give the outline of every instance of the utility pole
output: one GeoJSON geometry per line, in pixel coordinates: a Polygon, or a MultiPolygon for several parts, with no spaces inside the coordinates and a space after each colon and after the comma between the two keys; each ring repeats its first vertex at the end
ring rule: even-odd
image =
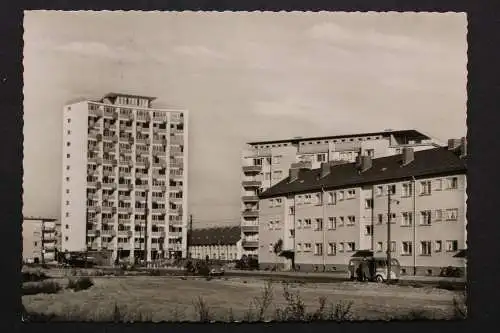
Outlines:
{"type": "Polygon", "coordinates": [[[41,257],[42,265],[46,264],[45,263],[45,234],[44,236],[45,230],[45,220],[42,219],[41,224],[41,257]]]}
{"type": "Polygon", "coordinates": [[[389,187],[388,189],[388,214],[387,235],[387,281],[389,282],[391,278],[391,192],[389,187]]]}
{"type": "Polygon", "coordinates": [[[189,218],[188,227],[186,241],[186,257],[190,259],[190,254],[189,250],[190,242],[190,237],[192,237],[192,233],[193,215],[191,214],[190,213],[189,218]]]}
{"type": "Polygon", "coordinates": [[[145,215],[146,217],[145,222],[144,241],[144,259],[147,266],[148,261],[147,260],[147,250],[148,252],[147,243],[147,238],[148,220],[148,199],[149,191],[147,188],[145,192],[146,194],[145,215]]]}

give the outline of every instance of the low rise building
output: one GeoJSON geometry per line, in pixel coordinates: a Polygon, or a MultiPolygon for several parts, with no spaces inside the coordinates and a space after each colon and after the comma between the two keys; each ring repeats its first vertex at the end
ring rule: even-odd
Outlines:
{"type": "Polygon", "coordinates": [[[189,257],[195,259],[206,259],[206,258],[219,260],[230,261],[240,259],[242,256],[241,229],[238,225],[233,227],[215,227],[211,228],[195,229],[190,232],[189,235],[188,249],[189,257]]]}
{"type": "Polygon", "coordinates": [[[53,218],[35,217],[24,217],[22,230],[23,240],[23,261],[27,263],[39,263],[55,261],[56,259],[57,251],[61,251],[61,230],[59,221],[53,218]]]}
{"type": "Polygon", "coordinates": [[[453,256],[466,247],[466,141],[450,141],[448,147],[418,151],[405,147],[401,154],[374,159],[370,156],[360,156],[355,163],[323,163],[319,169],[306,169],[303,164],[292,167],[287,178],[263,192],[259,197],[259,261],[261,268],[278,265],[287,269],[294,265],[297,270],[319,271],[345,270],[352,255],[358,250],[370,250],[377,255],[386,256],[389,236],[388,227],[390,221],[390,243],[391,255],[401,263],[403,274],[437,275],[443,267],[451,266],[463,268],[463,261],[453,256]],[[283,252],[292,253],[291,260],[282,256],[283,252]]]}

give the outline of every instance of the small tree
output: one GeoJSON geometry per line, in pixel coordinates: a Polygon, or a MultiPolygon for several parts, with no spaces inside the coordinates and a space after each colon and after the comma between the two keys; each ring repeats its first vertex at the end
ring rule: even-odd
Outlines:
{"type": "Polygon", "coordinates": [[[277,258],[282,251],[283,245],[283,240],[281,238],[274,244],[273,249],[274,254],[275,252],[276,258],[277,258]]]}

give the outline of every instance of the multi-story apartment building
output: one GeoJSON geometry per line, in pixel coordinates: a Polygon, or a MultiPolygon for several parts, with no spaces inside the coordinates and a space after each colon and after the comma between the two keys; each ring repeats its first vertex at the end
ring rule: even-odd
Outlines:
{"type": "Polygon", "coordinates": [[[290,268],[292,261],[279,256],[274,244],[282,244],[280,251],[293,253],[295,268],[301,270],[345,270],[351,256],[358,250],[371,250],[376,255],[386,256],[389,239],[392,256],[400,261],[403,274],[439,274],[441,268],[449,266],[464,268],[463,260],[454,257],[460,249],[466,249],[466,167],[465,142],[457,148],[451,140],[449,148],[438,148],[414,152],[412,148],[404,148],[402,154],[373,159],[369,156],[360,156],[356,162],[336,165],[325,163],[318,169],[291,169],[287,178],[260,194],[259,261],[261,268],[277,264],[290,268]],[[388,223],[389,219],[391,228],[388,239],[388,223]]]}
{"type": "Polygon", "coordinates": [[[189,242],[188,249],[190,258],[203,260],[207,258],[226,261],[231,261],[240,259],[242,255],[241,238],[241,230],[239,226],[233,227],[219,227],[196,229],[192,230],[189,234],[189,242]]]}
{"type": "Polygon", "coordinates": [[[61,216],[62,228],[62,251],[111,251],[113,258],[150,260],[178,256],[186,257],[187,218],[186,209],[187,205],[188,115],[187,110],[173,109],[160,109],[152,107],[153,97],[111,93],[98,101],[84,101],[64,106],[63,141],[63,171],[61,216]]]}
{"type": "Polygon", "coordinates": [[[307,165],[311,168],[317,168],[324,162],[340,163],[347,162],[354,162],[359,155],[365,155],[376,158],[398,154],[406,147],[410,147],[417,151],[435,148],[440,145],[428,136],[416,130],[387,130],[381,132],[307,138],[296,138],[287,140],[252,142],[248,144],[242,155],[242,213],[241,222],[244,253],[248,255],[257,255],[258,233],[258,194],[281,181],[288,176],[288,170],[293,167],[297,167],[301,165],[307,165]]]}
{"type": "Polygon", "coordinates": [[[23,229],[22,233],[23,237],[23,261],[29,263],[38,263],[55,261],[57,258],[56,254],[61,248],[61,234],[60,223],[56,219],[39,217],[24,217],[23,222],[23,229]]]}

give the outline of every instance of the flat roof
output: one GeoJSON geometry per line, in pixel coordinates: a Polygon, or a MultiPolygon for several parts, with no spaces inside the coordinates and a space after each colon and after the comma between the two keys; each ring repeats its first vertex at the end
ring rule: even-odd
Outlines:
{"type": "Polygon", "coordinates": [[[431,139],[430,137],[414,129],[408,129],[406,130],[388,130],[376,132],[357,133],[353,134],[335,135],[331,136],[309,137],[304,137],[298,138],[298,137],[287,139],[276,140],[266,141],[260,141],[248,142],[247,144],[251,145],[268,144],[276,143],[297,142],[307,141],[314,140],[324,140],[342,138],[347,138],[363,136],[386,135],[392,134],[395,135],[407,135],[413,137],[418,137],[424,139],[431,139]]]}
{"type": "Polygon", "coordinates": [[[53,221],[57,221],[57,219],[53,218],[39,217],[35,217],[29,216],[31,217],[23,217],[23,220],[39,220],[52,222],[53,221]]]}
{"type": "Polygon", "coordinates": [[[156,97],[147,96],[141,95],[132,94],[122,93],[117,93],[111,92],[107,94],[102,98],[112,98],[120,96],[123,97],[129,97],[138,98],[147,99],[151,101],[156,99],[156,97]]]}

